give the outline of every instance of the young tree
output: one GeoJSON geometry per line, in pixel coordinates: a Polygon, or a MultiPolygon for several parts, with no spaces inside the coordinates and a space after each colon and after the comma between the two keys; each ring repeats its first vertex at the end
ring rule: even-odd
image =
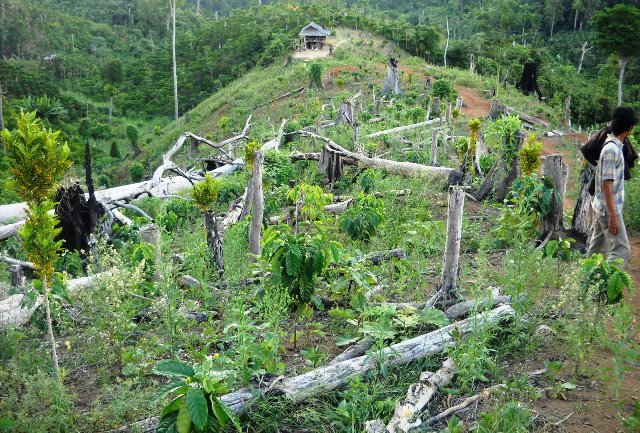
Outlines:
{"type": "Polygon", "coordinates": [[[17,129],[12,131],[2,130],[2,140],[6,143],[9,157],[13,160],[11,171],[19,196],[26,201],[28,207],[26,223],[20,233],[23,246],[29,260],[34,264],[42,282],[48,335],[52,350],[52,357],[57,378],[61,380],[55,340],[53,332],[49,300],[49,285],[54,273],[54,264],[63,241],[54,241],[61,229],[57,228],[58,217],[50,212],[54,207],[51,197],[62,177],[71,164],[68,158],[70,152],[66,142],[61,144],[58,140],[59,131],[53,132],[45,128],[35,112],[27,113],[22,112],[17,119],[17,129]]]}
{"type": "Polygon", "coordinates": [[[609,53],[617,55],[620,69],[618,84],[618,105],[621,106],[623,102],[622,88],[625,69],[628,62],[631,58],[640,54],[640,13],[640,9],[634,6],[622,4],[618,4],[613,7],[595,13],[593,18],[592,23],[596,36],[595,43],[609,53]]]}
{"type": "Polygon", "coordinates": [[[131,125],[127,125],[125,129],[125,133],[127,137],[131,144],[133,151],[135,155],[139,155],[142,151],[138,144],[139,134],[138,130],[135,126],[131,125]]]}
{"type": "Polygon", "coordinates": [[[101,70],[101,78],[106,83],[104,87],[110,98],[109,113],[109,122],[111,125],[113,112],[113,100],[118,91],[118,87],[123,79],[123,74],[122,63],[117,59],[113,59],[104,64],[101,70]]]}
{"type": "Polygon", "coordinates": [[[178,127],[179,112],[178,107],[178,99],[177,76],[176,49],[176,4],[178,0],[170,0],[170,6],[172,22],[172,57],[173,73],[174,95],[174,116],[176,127],[178,127]]]}

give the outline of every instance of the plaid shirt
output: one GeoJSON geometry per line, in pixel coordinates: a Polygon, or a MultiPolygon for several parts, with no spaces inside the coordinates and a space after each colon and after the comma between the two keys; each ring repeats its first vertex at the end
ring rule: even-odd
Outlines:
{"type": "Polygon", "coordinates": [[[615,136],[609,135],[600,155],[599,163],[596,168],[596,191],[592,201],[592,207],[597,216],[603,216],[608,214],[602,186],[604,181],[609,180],[613,180],[612,189],[616,213],[621,215],[624,201],[624,169],[625,165],[622,151],[623,145],[615,136]]]}

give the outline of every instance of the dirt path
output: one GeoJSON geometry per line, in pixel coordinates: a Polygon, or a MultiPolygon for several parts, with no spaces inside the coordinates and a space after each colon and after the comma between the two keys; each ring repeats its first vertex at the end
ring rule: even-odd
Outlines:
{"type": "Polygon", "coordinates": [[[490,111],[491,103],[490,101],[481,97],[477,90],[456,85],[454,88],[463,99],[464,105],[461,111],[463,115],[471,119],[488,116],[490,111]]]}

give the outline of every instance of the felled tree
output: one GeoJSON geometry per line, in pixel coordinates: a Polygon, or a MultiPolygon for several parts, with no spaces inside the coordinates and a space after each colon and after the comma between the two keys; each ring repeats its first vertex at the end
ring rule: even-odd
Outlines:
{"type": "Polygon", "coordinates": [[[594,14],[592,22],[596,36],[595,43],[608,52],[617,55],[620,69],[619,73],[618,88],[618,105],[621,106],[623,101],[622,88],[623,80],[626,66],[631,57],[640,55],[640,16],[640,9],[634,6],[621,4],[618,4],[613,7],[598,12],[594,14]]]}
{"type": "Polygon", "coordinates": [[[54,207],[51,197],[59,182],[71,164],[68,158],[70,152],[67,144],[58,142],[59,131],[54,132],[45,128],[34,112],[28,113],[22,112],[17,119],[17,129],[10,132],[6,130],[2,131],[2,140],[6,143],[8,154],[12,161],[11,175],[21,198],[25,200],[28,206],[26,223],[20,233],[24,250],[28,258],[35,266],[36,270],[42,281],[48,336],[51,345],[54,368],[57,378],[61,381],[55,340],[52,327],[49,298],[49,284],[54,274],[54,265],[63,242],[55,240],[61,230],[57,227],[58,219],[56,215],[50,212],[54,207]]]}
{"type": "Polygon", "coordinates": [[[224,262],[221,237],[220,237],[217,225],[215,211],[211,208],[217,198],[221,187],[221,183],[219,179],[215,179],[207,173],[203,181],[194,184],[191,194],[194,204],[197,207],[204,213],[207,245],[209,250],[212,264],[219,274],[222,274],[224,270],[224,262]]]}

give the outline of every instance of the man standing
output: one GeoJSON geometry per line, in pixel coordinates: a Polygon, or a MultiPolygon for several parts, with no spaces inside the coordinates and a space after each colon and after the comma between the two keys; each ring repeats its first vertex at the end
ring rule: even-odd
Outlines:
{"type": "Polygon", "coordinates": [[[592,207],[594,211],[593,231],[587,255],[588,257],[595,253],[606,253],[608,261],[620,258],[624,261],[622,267],[626,266],[629,260],[630,248],[622,213],[624,198],[624,172],[625,164],[622,150],[624,141],[632,132],[639,120],[631,107],[617,107],[613,113],[611,125],[612,133],[608,135],[596,168],[595,194],[592,201],[592,207]]]}

